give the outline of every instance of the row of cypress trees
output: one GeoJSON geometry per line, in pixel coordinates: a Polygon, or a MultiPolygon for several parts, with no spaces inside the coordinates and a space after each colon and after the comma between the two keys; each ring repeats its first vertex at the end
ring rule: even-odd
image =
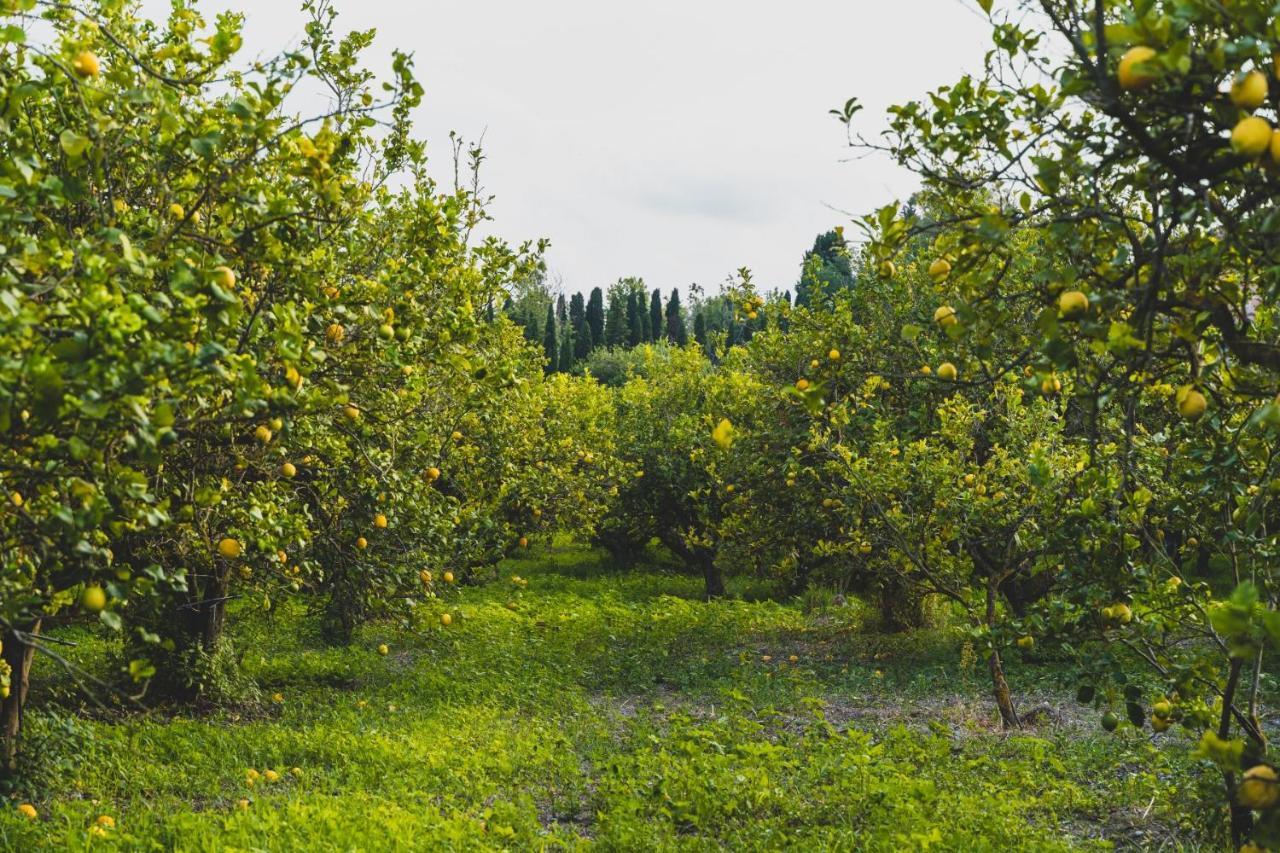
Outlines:
{"type": "MultiPolygon", "coordinates": [[[[528,339],[541,342],[547,361],[546,372],[570,372],[599,348],[627,349],[647,343],[666,342],[682,347],[688,343],[690,334],[679,291],[673,288],[664,303],[661,290],[648,290],[643,280],[628,276],[605,288],[595,287],[585,299],[580,293],[552,298],[544,288],[542,300],[523,300],[519,306],[509,300],[503,312],[523,328],[528,339]],[[545,303],[545,316],[541,316],[541,304],[545,303]]],[[[855,279],[848,248],[840,228],[818,235],[812,248],[804,256],[800,278],[796,285],[795,305],[804,306],[830,299],[833,293],[854,287],[855,279]]],[[[696,300],[691,307],[693,338],[705,348],[714,334],[724,333],[724,343],[730,346],[746,342],[763,324],[737,317],[731,302],[718,298],[696,300]]],[[[791,303],[790,291],[781,296],[791,303]]]]}

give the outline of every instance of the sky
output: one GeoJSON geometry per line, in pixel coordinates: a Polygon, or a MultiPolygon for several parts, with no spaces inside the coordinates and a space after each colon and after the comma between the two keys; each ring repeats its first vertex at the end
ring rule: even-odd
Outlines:
{"type": "MultiPolygon", "coordinates": [[[[483,186],[494,196],[492,232],[513,242],[547,237],[549,278],[571,294],[633,275],[665,290],[695,283],[712,292],[740,267],[749,267],[761,289],[791,287],[815,235],[913,191],[913,177],[882,158],[854,158],[841,124],[827,113],[855,95],[865,106],[854,127],[870,137],[885,127],[885,109],[977,70],[990,43],[989,28],[972,0],[794,0],[786,4],[761,0],[414,0],[335,0],[339,30],[374,28],[378,34],[367,64],[380,72],[394,47],[411,53],[426,95],[415,117],[419,135],[427,139],[437,178],[452,178],[448,132],[484,141],[483,186]]],[[[294,0],[200,0],[207,15],[226,9],[245,12],[245,58],[271,55],[300,42],[305,18],[294,0]]],[[[169,0],[142,0],[144,13],[163,19],[169,0]]]]}

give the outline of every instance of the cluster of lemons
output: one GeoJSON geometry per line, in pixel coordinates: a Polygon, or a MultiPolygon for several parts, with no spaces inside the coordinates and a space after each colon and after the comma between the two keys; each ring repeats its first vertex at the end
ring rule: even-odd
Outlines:
{"type": "MultiPolygon", "coordinates": [[[[1253,113],[1265,104],[1269,93],[1269,81],[1265,72],[1255,69],[1241,72],[1233,79],[1229,92],[1230,101],[1246,114],[1233,128],[1230,135],[1230,146],[1238,155],[1256,161],[1268,154],[1273,165],[1280,165],[1280,137],[1265,118],[1253,113]]],[[[1158,51],[1148,46],[1135,46],[1125,53],[1118,66],[1118,81],[1122,89],[1128,91],[1140,91],[1149,87],[1159,79],[1162,71],[1158,51]]],[[[1280,56],[1273,61],[1273,72],[1280,77],[1280,56]]]]}

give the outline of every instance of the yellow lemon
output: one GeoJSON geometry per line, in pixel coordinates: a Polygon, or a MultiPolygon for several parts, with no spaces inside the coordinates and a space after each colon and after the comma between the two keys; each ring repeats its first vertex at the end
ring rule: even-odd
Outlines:
{"type": "Polygon", "coordinates": [[[1132,48],[1123,55],[1118,66],[1118,80],[1122,89],[1129,91],[1145,89],[1158,79],[1158,71],[1149,67],[1142,67],[1157,56],[1156,51],[1150,47],[1142,46],[1137,46],[1132,48]]]}
{"type": "Polygon", "coordinates": [[[1239,121],[1232,131],[1230,141],[1232,149],[1238,154],[1250,159],[1254,159],[1267,152],[1272,140],[1272,128],[1266,120],[1257,116],[1249,116],[1239,121]]]}
{"type": "Polygon", "coordinates": [[[217,285],[225,290],[231,289],[236,284],[236,277],[234,271],[226,266],[218,266],[213,271],[213,282],[217,285]]]}
{"type": "Polygon", "coordinates": [[[1207,407],[1207,401],[1202,393],[1190,386],[1184,386],[1177,391],[1176,400],[1177,409],[1180,416],[1188,420],[1196,420],[1203,415],[1207,407]]]}
{"type": "Polygon", "coordinates": [[[95,78],[99,76],[100,72],[100,62],[94,53],[86,50],[79,53],[72,62],[73,71],[79,76],[83,78],[95,78]]]}
{"type": "Polygon", "coordinates": [[[84,588],[81,597],[81,605],[87,610],[93,612],[100,612],[106,607],[107,601],[107,597],[105,592],[101,586],[94,584],[84,588]]]}
{"type": "Polygon", "coordinates": [[[1252,809],[1268,809],[1280,801],[1280,787],[1276,771],[1267,765],[1256,765],[1244,773],[1237,791],[1237,802],[1252,809]]]}
{"type": "Polygon", "coordinates": [[[937,369],[937,374],[939,378],[949,381],[954,381],[958,375],[958,371],[954,364],[947,362],[943,362],[937,369]]]}
{"type": "Polygon", "coordinates": [[[954,308],[948,305],[942,305],[935,310],[933,317],[935,323],[945,328],[954,325],[959,321],[954,308]]]}
{"type": "Polygon", "coordinates": [[[238,558],[242,553],[242,547],[239,541],[230,537],[225,537],[219,541],[217,548],[220,555],[225,558],[230,559],[238,558]]]}
{"type": "Polygon", "coordinates": [[[1079,290],[1063,292],[1060,296],[1058,302],[1059,310],[1064,317],[1075,317],[1089,310],[1089,301],[1087,295],[1079,290]]]}
{"type": "Polygon", "coordinates": [[[1230,91],[1230,98],[1235,105],[1245,110],[1252,111],[1256,109],[1264,103],[1268,94],[1268,82],[1264,74],[1255,70],[1237,76],[1233,82],[1230,91]]]}
{"type": "Polygon", "coordinates": [[[942,257],[933,261],[928,269],[928,275],[936,282],[941,282],[945,280],[949,277],[952,267],[950,262],[942,257]]]}

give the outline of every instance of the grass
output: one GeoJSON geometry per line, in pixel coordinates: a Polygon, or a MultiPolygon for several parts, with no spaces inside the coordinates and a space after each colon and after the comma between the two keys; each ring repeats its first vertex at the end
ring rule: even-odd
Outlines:
{"type": "MultiPolygon", "coordinates": [[[[0,809],[0,849],[351,850],[698,850],[1107,849],[1111,846],[1199,850],[1215,841],[1195,834],[1195,812],[1212,780],[1189,761],[1171,733],[1152,740],[1126,726],[1111,736],[1096,726],[1096,712],[1074,706],[1055,666],[1013,665],[1012,681],[1047,707],[1036,727],[1009,736],[996,729],[980,666],[964,666],[963,641],[946,630],[890,639],[859,632],[855,608],[813,612],[770,601],[700,603],[698,580],[653,570],[614,571],[590,550],[563,549],[503,565],[502,580],[428,604],[412,623],[369,625],[351,649],[320,646],[304,613],[240,615],[235,637],[246,671],[281,702],[193,716],[160,709],[147,714],[101,713],[80,705],[66,677],[48,658],[39,660],[26,748],[33,761],[21,797],[35,803],[41,818],[27,821],[12,807],[0,809]],[[91,837],[89,827],[103,813],[117,822],[103,837],[91,837]],[[279,781],[248,783],[248,769],[279,771],[279,781]],[[456,619],[446,630],[437,618],[446,608],[456,619]],[[525,590],[506,580],[513,573],[529,580],[525,590]]],[[[77,631],[76,662],[90,670],[104,666],[111,649],[95,634],[77,631]]]]}

